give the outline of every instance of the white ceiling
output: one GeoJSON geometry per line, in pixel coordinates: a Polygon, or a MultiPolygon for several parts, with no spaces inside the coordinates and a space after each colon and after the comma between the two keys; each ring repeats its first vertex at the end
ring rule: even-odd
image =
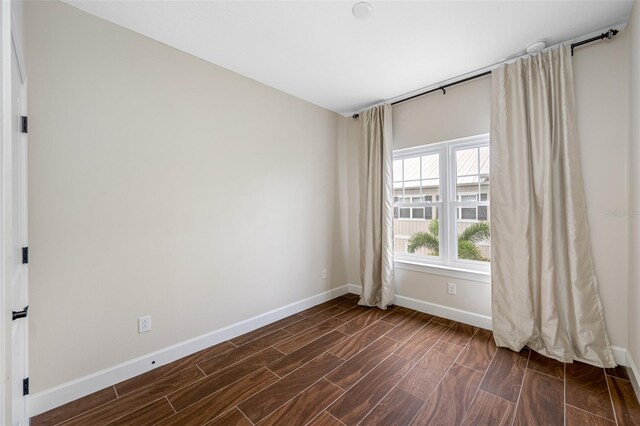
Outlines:
{"type": "Polygon", "coordinates": [[[357,1],[260,1],[64,0],[69,4],[114,23],[335,112],[348,114],[367,106],[496,63],[520,53],[533,41],[543,40],[552,45],[613,25],[627,22],[633,0],[600,1],[373,1],[373,15],[363,21],[352,16],[351,8],[357,1]]]}

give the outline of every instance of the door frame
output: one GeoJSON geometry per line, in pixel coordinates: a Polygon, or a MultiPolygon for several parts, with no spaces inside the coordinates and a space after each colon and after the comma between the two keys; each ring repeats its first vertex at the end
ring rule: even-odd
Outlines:
{"type": "MultiPolygon", "coordinates": [[[[14,114],[12,110],[12,78],[11,71],[12,51],[16,52],[17,64],[23,83],[21,96],[23,100],[20,115],[26,115],[27,103],[27,77],[22,40],[22,17],[23,5],[21,0],[3,1],[0,6],[0,141],[0,163],[1,167],[0,180],[0,330],[0,406],[0,424],[10,424],[13,416],[11,410],[13,401],[11,393],[12,378],[11,365],[7,364],[8,355],[11,351],[11,335],[7,332],[11,324],[9,316],[12,309],[9,291],[5,277],[6,271],[6,253],[9,248],[4,237],[8,232],[6,220],[6,213],[12,209],[12,196],[11,189],[13,172],[12,167],[12,122],[14,114]]],[[[29,412],[28,397],[25,401],[25,408],[22,414],[24,424],[28,424],[29,412]]],[[[25,162],[24,179],[26,203],[28,196],[28,188],[26,179],[28,175],[27,162],[25,162]]],[[[28,373],[28,357],[27,352],[23,353],[26,369],[28,373]]],[[[27,226],[28,216],[25,208],[25,226],[27,226]]],[[[28,285],[28,273],[25,284],[28,285]]]]}

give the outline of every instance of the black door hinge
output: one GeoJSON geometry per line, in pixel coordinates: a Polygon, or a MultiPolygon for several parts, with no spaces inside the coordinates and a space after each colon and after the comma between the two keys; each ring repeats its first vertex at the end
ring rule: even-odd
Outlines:
{"type": "Polygon", "coordinates": [[[22,263],[24,264],[28,264],[29,262],[29,248],[27,247],[23,247],[22,250],[22,263]]]}
{"type": "Polygon", "coordinates": [[[21,116],[21,129],[22,133],[28,133],[28,117],[26,116],[21,116]]]}
{"type": "Polygon", "coordinates": [[[23,380],[23,396],[29,395],[29,379],[28,377],[24,379],[23,380]]]}
{"type": "Polygon", "coordinates": [[[29,308],[27,305],[23,310],[19,311],[12,311],[12,320],[18,320],[16,319],[26,318],[28,314],[28,310],[29,308]]]}

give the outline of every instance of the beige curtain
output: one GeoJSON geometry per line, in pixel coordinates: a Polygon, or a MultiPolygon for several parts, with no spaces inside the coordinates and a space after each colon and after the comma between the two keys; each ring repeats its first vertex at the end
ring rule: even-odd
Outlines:
{"type": "Polygon", "coordinates": [[[359,116],[360,126],[360,270],[363,289],[359,304],[366,306],[377,306],[383,310],[394,301],[393,244],[393,175],[392,112],[391,105],[387,104],[370,109],[359,116]]]}
{"type": "Polygon", "coordinates": [[[613,367],[615,363],[606,329],[593,263],[585,204],[576,121],[572,64],[568,47],[552,50],[502,66],[492,73],[491,164],[492,308],[494,334],[497,345],[518,351],[526,345],[543,355],[565,362],[579,360],[602,367],[613,367]]]}

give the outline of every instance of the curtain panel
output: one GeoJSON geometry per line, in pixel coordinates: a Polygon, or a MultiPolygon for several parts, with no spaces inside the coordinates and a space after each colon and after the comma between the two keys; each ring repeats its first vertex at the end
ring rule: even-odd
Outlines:
{"type": "Polygon", "coordinates": [[[492,304],[494,335],[497,345],[519,351],[526,345],[545,356],[564,362],[578,360],[602,367],[611,367],[615,364],[606,328],[593,261],[585,203],[576,119],[572,63],[568,46],[547,51],[500,67],[492,73],[491,164],[492,304]]]}
{"type": "Polygon", "coordinates": [[[393,154],[392,131],[392,105],[386,104],[369,109],[360,115],[360,138],[359,142],[360,162],[360,213],[359,217],[360,231],[360,272],[363,289],[359,304],[365,306],[376,306],[385,310],[389,304],[393,304],[395,296],[393,262],[393,154]]]}

